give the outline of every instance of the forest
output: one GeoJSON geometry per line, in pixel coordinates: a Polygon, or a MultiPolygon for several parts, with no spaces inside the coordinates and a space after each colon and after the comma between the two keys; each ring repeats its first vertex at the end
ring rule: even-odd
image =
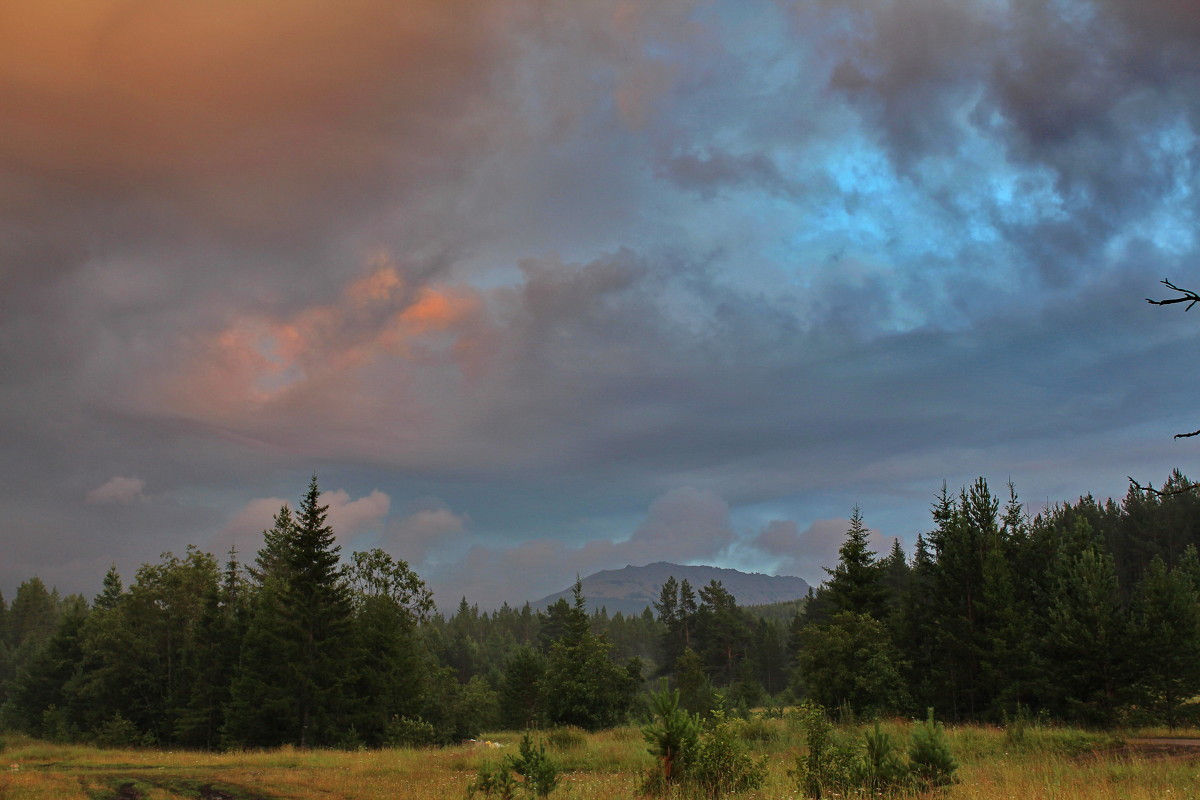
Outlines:
{"type": "Polygon", "coordinates": [[[111,568],[97,597],[61,596],[36,577],[23,581],[10,603],[0,597],[0,726],[48,741],[225,749],[280,746],[353,748],[456,743],[486,730],[573,726],[592,732],[645,718],[649,692],[665,679],[688,712],[730,714],[811,700],[846,718],[922,716],[928,707],[944,720],[995,722],[1019,717],[1093,726],[1195,724],[1200,678],[1200,498],[1178,470],[1158,490],[1133,485],[1121,502],[1085,497],[1030,515],[1011,485],[998,497],[983,478],[954,492],[944,486],[933,498],[931,524],[907,555],[897,542],[884,554],[870,550],[867,522],[856,508],[826,581],[799,604],[742,608],[718,581],[698,588],[670,579],[662,586],[654,608],[634,617],[588,610],[581,590],[540,612],[528,606],[482,611],[463,597],[453,615],[436,614],[430,590],[408,564],[378,549],[342,557],[314,476],[296,509],[281,507],[252,561],[231,552],[224,562],[194,547],[141,566],[128,584],[111,568]]]}

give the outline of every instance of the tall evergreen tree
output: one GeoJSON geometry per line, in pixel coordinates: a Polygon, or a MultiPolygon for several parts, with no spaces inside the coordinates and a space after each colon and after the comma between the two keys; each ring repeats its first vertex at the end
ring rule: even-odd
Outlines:
{"type": "Polygon", "coordinates": [[[865,524],[859,506],[854,506],[845,540],[839,549],[839,561],[835,568],[826,570],[830,577],[823,588],[833,614],[844,612],[859,614],[868,614],[881,621],[886,615],[887,590],[884,580],[883,570],[875,552],[870,549],[868,541],[869,531],[865,524]]]}
{"type": "Polygon", "coordinates": [[[337,742],[348,726],[349,706],[344,687],[352,661],[352,604],[333,531],[326,523],[328,507],[319,503],[320,491],[314,475],[290,526],[287,514],[281,511],[256,561],[259,589],[242,649],[240,669],[233,682],[224,733],[227,743],[268,747],[289,742],[304,747],[337,742]]]}
{"type": "Polygon", "coordinates": [[[701,656],[714,683],[720,686],[728,685],[738,676],[740,665],[746,654],[751,641],[752,623],[747,613],[738,608],[734,597],[719,580],[713,580],[700,590],[701,603],[696,614],[694,641],[696,650],[701,656]]]}
{"type": "MultiPolygon", "coordinates": [[[[1132,617],[1131,672],[1142,702],[1159,713],[1171,728],[1179,724],[1184,704],[1200,693],[1200,598],[1193,580],[1185,568],[1169,569],[1161,558],[1155,558],[1136,589],[1132,617]]],[[[1183,557],[1189,561],[1195,560],[1195,549],[1183,557]]]]}
{"type": "MultiPolygon", "coordinates": [[[[1045,649],[1053,674],[1053,684],[1058,690],[1058,711],[1092,724],[1112,722],[1117,707],[1121,688],[1128,685],[1127,660],[1129,620],[1119,592],[1116,571],[1111,556],[1101,550],[1098,542],[1077,544],[1065,543],[1055,563],[1055,590],[1048,613],[1045,649]]],[[[1086,536],[1091,528],[1081,520],[1078,531],[1086,536]]]]}
{"type": "Polygon", "coordinates": [[[611,660],[609,643],[602,637],[591,632],[585,607],[581,583],[577,580],[573,590],[574,602],[560,638],[552,644],[541,684],[539,703],[551,723],[576,725],[589,730],[613,726],[623,721],[631,709],[635,693],[641,681],[639,661],[633,659],[623,668],[611,660]]]}
{"type": "Polygon", "coordinates": [[[528,728],[536,722],[541,712],[539,705],[539,687],[546,668],[546,658],[538,651],[526,645],[522,645],[511,654],[506,662],[499,689],[501,718],[506,728],[516,730],[528,728]]]}

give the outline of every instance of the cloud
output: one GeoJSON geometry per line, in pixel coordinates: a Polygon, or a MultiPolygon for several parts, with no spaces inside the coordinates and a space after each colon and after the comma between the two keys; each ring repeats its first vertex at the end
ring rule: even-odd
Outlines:
{"type": "Polygon", "coordinates": [[[734,540],[734,534],[730,525],[728,504],[710,490],[699,490],[692,487],[683,487],[666,492],[652,503],[645,519],[627,541],[617,545],[620,551],[643,563],[681,558],[688,561],[716,556],[734,540]]]}
{"type": "MultiPolygon", "coordinates": [[[[776,559],[777,573],[803,577],[815,586],[827,578],[825,570],[835,568],[839,559],[838,552],[845,539],[850,521],[845,519],[821,519],[813,522],[802,531],[793,520],[772,520],[750,541],[751,545],[776,559]]],[[[868,533],[868,547],[881,557],[889,554],[893,540],[882,535],[878,530],[870,529],[868,533]]]]}
{"type": "Polygon", "coordinates": [[[376,489],[362,497],[352,501],[346,490],[336,490],[322,493],[320,502],[328,506],[327,522],[342,541],[349,541],[358,535],[379,527],[387,516],[390,509],[390,499],[387,494],[376,489]]]}
{"type": "Polygon", "coordinates": [[[575,576],[630,564],[641,565],[665,559],[677,563],[703,563],[717,558],[734,540],[727,504],[713,492],[683,487],[666,492],[654,500],[633,533],[625,539],[593,538],[579,546],[552,539],[532,539],[510,548],[479,544],[471,547],[460,561],[442,567],[432,582],[440,604],[446,606],[464,593],[483,607],[497,606],[502,602],[516,604],[532,601],[566,587],[575,576]]]}
{"type": "Polygon", "coordinates": [[[274,518],[288,502],[281,498],[271,497],[253,499],[232,515],[215,538],[211,548],[222,553],[226,552],[232,547],[236,547],[243,561],[249,560],[263,546],[263,532],[272,528],[274,524],[274,518]]]}
{"type": "Polygon", "coordinates": [[[422,504],[428,507],[414,509],[411,513],[390,523],[385,537],[390,549],[406,560],[414,563],[430,558],[436,559],[438,555],[463,543],[470,519],[467,514],[458,514],[437,501],[427,500],[422,504]]]}
{"type": "Polygon", "coordinates": [[[117,476],[112,478],[100,486],[87,492],[86,502],[96,504],[129,505],[137,503],[146,502],[148,498],[144,491],[146,485],[144,480],[139,478],[117,476]]]}
{"type": "MultiPolygon", "coordinates": [[[[285,504],[295,513],[295,504],[279,497],[252,499],[228,518],[209,546],[220,553],[235,546],[244,559],[261,548],[263,532],[274,527],[274,518],[285,504]]],[[[377,490],[357,499],[352,499],[348,492],[342,489],[322,492],[319,502],[328,506],[327,522],[341,541],[345,542],[382,524],[390,508],[390,500],[387,494],[377,490]]]]}

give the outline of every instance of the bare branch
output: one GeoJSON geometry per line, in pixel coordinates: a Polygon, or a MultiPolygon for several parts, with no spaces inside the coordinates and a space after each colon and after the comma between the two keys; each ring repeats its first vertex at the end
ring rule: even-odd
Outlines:
{"type": "MultiPolygon", "coordinates": [[[[1158,300],[1146,298],[1147,302],[1156,305],[1165,305],[1181,303],[1186,303],[1185,312],[1191,309],[1193,305],[1200,302],[1200,294],[1192,290],[1179,287],[1166,278],[1160,282],[1172,291],[1177,292],[1181,296],[1158,300]]],[[[1196,430],[1189,433],[1181,433],[1173,435],[1174,439],[1195,437],[1200,435],[1200,430],[1196,430]]],[[[1140,489],[1161,495],[1162,493],[1147,487],[1142,487],[1130,478],[1131,484],[1140,489]]]]}
{"type": "Polygon", "coordinates": [[[1144,492],[1159,497],[1166,497],[1184,494],[1200,488],[1200,484],[1189,484],[1185,486],[1166,490],[1160,490],[1156,489],[1151,486],[1143,486],[1131,477],[1127,476],[1131,486],[1141,492],[1144,492]]]}
{"type": "Polygon", "coordinates": [[[1187,303],[1186,311],[1190,310],[1193,305],[1200,301],[1200,295],[1192,290],[1181,288],[1175,285],[1167,279],[1164,279],[1160,282],[1173,291],[1180,293],[1181,296],[1159,300],[1155,300],[1150,298],[1146,298],[1147,302],[1156,305],[1165,305],[1181,303],[1187,303]]]}

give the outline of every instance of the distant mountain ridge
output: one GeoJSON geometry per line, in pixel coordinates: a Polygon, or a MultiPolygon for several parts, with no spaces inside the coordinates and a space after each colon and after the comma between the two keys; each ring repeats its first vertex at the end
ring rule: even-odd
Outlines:
{"type": "MultiPolygon", "coordinates": [[[[667,562],[656,562],[642,566],[628,565],[622,569],[600,571],[581,579],[584,595],[590,612],[605,607],[608,613],[639,614],[657,600],[662,586],[673,575],[679,583],[686,579],[696,591],[717,579],[736,599],[739,605],[761,605],[799,599],[807,594],[810,586],[802,578],[791,576],[770,576],[759,573],[747,573],[728,568],[680,565],[667,562]]],[[[543,609],[562,598],[571,599],[571,588],[543,597],[530,605],[535,609],[543,609]]]]}

